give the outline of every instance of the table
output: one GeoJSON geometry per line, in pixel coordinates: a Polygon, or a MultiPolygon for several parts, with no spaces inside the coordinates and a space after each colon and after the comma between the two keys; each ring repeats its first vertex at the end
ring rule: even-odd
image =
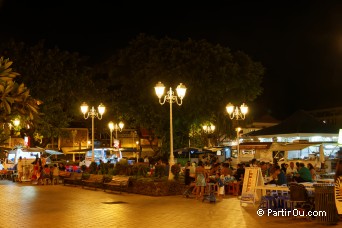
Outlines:
{"type": "Polygon", "coordinates": [[[302,183],[298,183],[304,185],[306,187],[313,187],[313,185],[317,182],[300,182],[302,183]]]}
{"type": "Polygon", "coordinates": [[[261,200],[262,196],[263,196],[267,195],[267,191],[277,191],[288,192],[290,191],[288,187],[286,186],[278,186],[269,184],[269,185],[260,186],[256,186],[255,188],[256,192],[256,197],[257,195],[256,201],[261,200]]]}
{"type": "Polygon", "coordinates": [[[317,179],[316,182],[327,183],[333,183],[336,181],[333,179],[317,179]]]}
{"type": "MultiPolygon", "coordinates": [[[[281,191],[282,193],[287,192],[287,194],[290,190],[288,186],[283,186],[269,185],[265,185],[263,186],[256,186],[255,188],[258,199],[261,199],[261,197],[266,195],[267,193],[267,191],[281,191]],[[257,191],[258,190],[260,191],[257,191]]],[[[314,186],[313,188],[313,183],[309,183],[311,184],[310,186],[306,186],[304,185],[308,192],[314,192],[315,190],[314,186]]],[[[302,184],[304,183],[299,183],[302,184]]]]}
{"type": "Polygon", "coordinates": [[[272,191],[283,191],[290,192],[289,187],[285,186],[268,185],[263,185],[265,186],[256,186],[255,189],[257,190],[261,190],[261,196],[265,196],[267,191],[267,190],[272,191]]]}

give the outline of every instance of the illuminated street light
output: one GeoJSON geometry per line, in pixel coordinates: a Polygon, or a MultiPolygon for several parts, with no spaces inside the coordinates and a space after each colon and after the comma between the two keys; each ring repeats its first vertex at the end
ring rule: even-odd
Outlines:
{"type": "Polygon", "coordinates": [[[20,120],[19,119],[15,119],[14,121],[13,119],[13,123],[15,127],[18,127],[20,124],[20,120]]]}
{"type": "Polygon", "coordinates": [[[158,82],[154,88],[157,96],[159,98],[159,102],[162,106],[166,101],[170,103],[170,149],[169,170],[169,175],[168,179],[171,180],[173,179],[173,175],[171,171],[172,164],[173,165],[174,165],[173,144],[173,132],[172,113],[172,103],[175,103],[180,106],[185,95],[186,91],[186,87],[181,83],[176,88],[177,95],[178,96],[174,95],[174,92],[170,86],[170,88],[166,95],[164,95],[165,90],[165,86],[160,82],[158,82]]]}
{"type": "MultiPolygon", "coordinates": [[[[216,127],[214,127],[216,126],[210,123],[207,124],[202,126],[203,129],[205,133],[210,134],[212,134],[215,130],[216,127]]],[[[208,146],[209,148],[211,144],[210,141],[210,137],[208,137],[208,146]]]]}
{"type": "Polygon", "coordinates": [[[81,111],[83,114],[85,119],[88,119],[90,116],[92,120],[92,137],[91,141],[92,147],[92,162],[96,161],[95,160],[94,155],[94,119],[95,117],[99,119],[100,121],[102,118],[103,113],[104,115],[105,110],[105,106],[101,104],[98,107],[98,111],[95,110],[94,105],[88,112],[89,107],[84,101],[81,106],[81,111]]]}
{"type": "Polygon", "coordinates": [[[124,126],[124,124],[121,120],[118,125],[117,123],[116,125],[116,123],[114,124],[111,120],[108,124],[108,126],[110,130],[110,147],[114,146],[112,144],[112,133],[115,128],[115,138],[118,139],[118,137],[117,132],[119,128],[120,133],[121,132],[124,126]]]}
{"type": "MultiPolygon", "coordinates": [[[[240,107],[234,106],[233,104],[229,103],[226,107],[226,111],[228,112],[230,119],[234,119],[235,118],[237,120],[241,119],[244,120],[248,111],[248,106],[243,103],[240,107]]],[[[239,127],[235,129],[237,132],[237,164],[239,164],[240,155],[239,150],[239,132],[242,130],[239,127]]]]}
{"type": "Polygon", "coordinates": [[[204,132],[209,134],[214,132],[216,127],[210,123],[207,125],[203,125],[203,127],[202,127],[204,131],[204,132]]]}
{"type": "Polygon", "coordinates": [[[112,147],[112,133],[114,129],[114,124],[111,120],[108,124],[108,126],[110,130],[110,147],[112,147]]]}
{"type": "Polygon", "coordinates": [[[228,112],[230,119],[234,119],[235,118],[236,120],[240,119],[244,120],[245,118],[245,116],[248,112],[248,106],[243,103],[240,107],[240,108],[229,103],[226,107],[226,111],[228,112]]]}

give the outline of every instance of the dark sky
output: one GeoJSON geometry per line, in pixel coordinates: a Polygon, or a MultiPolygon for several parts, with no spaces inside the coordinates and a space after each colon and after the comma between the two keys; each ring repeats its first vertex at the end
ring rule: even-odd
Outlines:
{"type": "Polygon", "coordinates": [[[342,2],[335,1],[210,1],[188,5],[181,4],[174,1],[162,1],[148,5],[144,2],[139,4],[129,1],[122,3],[115,1],[73,1],[30,1],[0,0],[0,17],[1,23],[0,42],[11,38],[33,44],[44,38],[49,46],[57,46],[62,49],[78,52],[99,61],[109,56],[117,49],[124,46],[141,32],[161,38],[165,36],[178,39],[205,39],[210,42],[230,47],[233,51],[241,50],[247,53],[256,61],[260,61],[266,67],[266,72],[263,83],[264,91],[263,95],[250,105],[255,114],[268,113],[278,118],[283,118],[288,116],[298,109],[310,110],[320,108],[342,106],[339,91],[342,86],[342,2]]]}

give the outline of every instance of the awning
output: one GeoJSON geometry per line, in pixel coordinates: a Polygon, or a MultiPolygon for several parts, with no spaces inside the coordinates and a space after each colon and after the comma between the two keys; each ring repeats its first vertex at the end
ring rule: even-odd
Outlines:
{"type": "Polygon", "coordinates": [[[45,150],[45,152],[51,155],[57,155],[64,154],[62,152],[51,150],[45,150]]]}
{"type": "MultiPolygon", "coordinates": [[[[248,142],[246,143],[240,143],[239,146],[240,151],[242,149],[269,149],[271,147],[272,143],[270,142],[260,143],[262,142],[257,142],[251,143],[253,142],[248,142]]],[[[236,146],[235,147],[236,149],[236,146]]]]}
{"type": "Polygon", "coordinates": [[[317,143],[273,143],[271,147],[271,150],[274,151],[284,151],[301,150],[311,146],[318,146],[321,144],[317,143]]]}

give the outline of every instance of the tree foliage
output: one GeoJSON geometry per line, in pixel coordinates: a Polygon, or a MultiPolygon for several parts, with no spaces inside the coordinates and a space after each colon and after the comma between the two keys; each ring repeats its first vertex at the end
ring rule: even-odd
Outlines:
{"type": "Polygon", "coordinates": [[[3,127],[0,131],[0,143],[4,143],[9,137],[10,133],[8,130],[8,126],[14,118],[18,118],[21,120],[21,124],[25,126],[27,124],[32,125],[32,121],[37,118],[39,114],[38,109],[38,105],[40,101],[35,99],[30,96],[30,91],[23,83],[19,84],[15,81],[16,77],[20,74],[10,68],[13,62],[0,56],[0,122],[3,127]]]}
{"type": "Polygon", "coordinates": [[[164,142],[168,142],[169,126],[169,105],[160,106],[153,88],[158,81],[164,82],[167,91],[169,87],[175,89],[180,82],[186,85],[187,91],[182,106],[173,105],[173,111],[175,147],[187,145],[190,128],[194,122],[197,126],[206,121],[212,121],[224,133],[228,127],[221,127],[226,122],[225,107],[228,102],[238,104],[254,100],[262,91],[261,82],[264,69],[260,63],[254,61],[247,55],[240,51],[232,53],[229,48],[212,44],[204,40],[196,41],[190,39],[183,41],[167,38],[159,39],[141,34],[132,41],[127,48],[123,49],[109,60],[103,68],[108,74],[108,89],[113,97],[113,101],[119,103],[118,109],[129,118],[134,120],[136,126],[151,129],[155,129],[156,133],[164,142]]]}
{"type": "Polygon", "coordinates": [[[46,48],[43,42],[33,46],[28,46],[23,43],[12,41],[1,46],[0,52],[9,57],[15,60],[15,68],[18,72],[22,72],[24,76],[20,79],[31,89],[32,96],[40,99],[43,103],[40,108],[42,115],[39,121],[35,121],[35,129],[31,129],[30,134],[38,133],[46,138],[58,136],[61,128],[68,127],[70,122],[74,119],[76,115],[80,114],[79,107],[83,100],[91,100],[90,92],[96,93],[91,77],[90,69],[86,65],[86,60],[76,53],[72,53],[55,48],[50,49],[46,48]]]}

